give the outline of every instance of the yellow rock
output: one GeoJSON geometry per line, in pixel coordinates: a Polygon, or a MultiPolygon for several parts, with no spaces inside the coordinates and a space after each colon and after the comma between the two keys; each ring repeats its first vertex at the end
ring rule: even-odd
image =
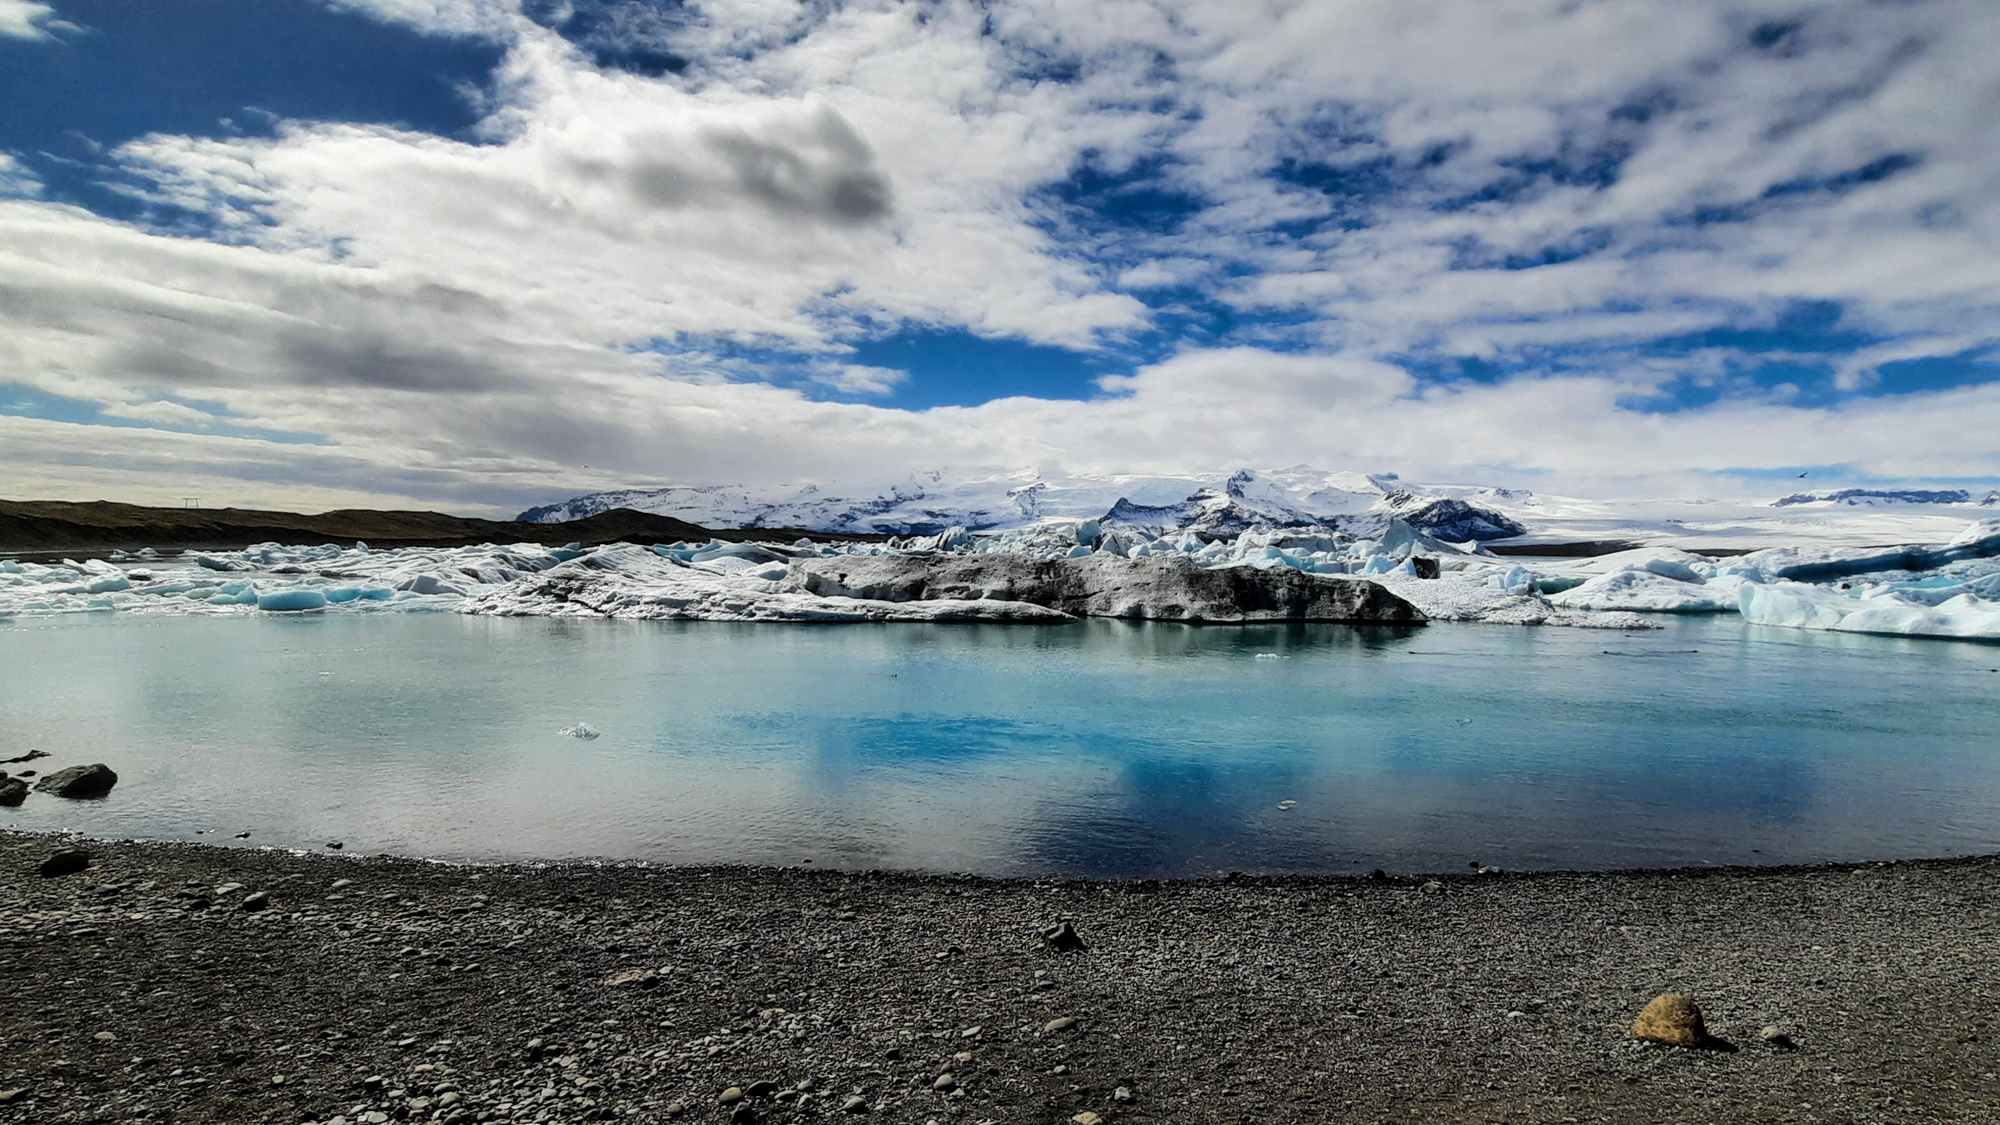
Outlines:
{"type": "Polygon", "coordinates": [[[1070,1119],[1073,1125],[1102,1125],[1103,1119],[1096,1113],[1092,1111],[1084,1111],[1075,1115],[1070,1119]]]}
{"type": "Polygon", "coordinates": [[[1633,1038],[1689,1047],[1701,1045],[1708,1037],[1700,1010],[1689,996],[1677,993],[1665,993],[1648,1003],[1632,1026],[1631,1033],[1633,1038]]]}

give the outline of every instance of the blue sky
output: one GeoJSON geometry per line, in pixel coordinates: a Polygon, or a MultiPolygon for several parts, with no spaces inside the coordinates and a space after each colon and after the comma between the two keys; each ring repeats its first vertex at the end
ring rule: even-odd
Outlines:
{"type": "Polygon", "coordinates": [[[1205,2],[665,3],[642,0],[0,0],[0,336],[0,439],[21,451],[23,485],[48,493],[139,496],[163,471],[297,506],[373,499],[501,509],[608,485],[892,476],[942,465],[1154,472],[1300,463],[1574,491],[1725,492],[1808,463],[1858,481],[2000,481],[1992,426],[2000,420],[2000,14],[1978,2],[1675,5],[1462,0],[1414,14],[1386,0],[1243,6],[1205,2]]]}

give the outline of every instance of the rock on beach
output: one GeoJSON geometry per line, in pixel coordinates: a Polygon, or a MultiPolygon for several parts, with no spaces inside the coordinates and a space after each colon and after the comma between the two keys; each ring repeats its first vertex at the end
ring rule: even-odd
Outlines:
{"type": "Polygon", "coordinates": [[[99,798],[108,794],[118,781],[118,775],[102,762],[89,765],[70,767],[45,776],[36,785],[34,789],[60,797],[75,799],[99,798]]]}
{"type": "Polygon", "coordinates": [[[1658,996],[1646,1005],[1632,1026],[1631,1035],[1636,1039],[1686,1047],[1702,1046],[1709,1038],[1700,1010],[1690,997],[1679,993],[1667,993],[1658,996]]]}

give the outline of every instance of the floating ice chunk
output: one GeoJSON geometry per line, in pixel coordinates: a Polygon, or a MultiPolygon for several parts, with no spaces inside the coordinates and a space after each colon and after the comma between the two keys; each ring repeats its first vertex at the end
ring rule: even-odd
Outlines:
{"type": "Polygon", "coordinates": [[[131,589],[131,582],[125,574],[115,574],[98,578],[85,586],[85,593],[98,594],[131,589]]]}
{"type": "Polygon", "coordinates": [[[465,589],[435,574],[429,573],[421,573],[398,583],[394,589],[425,595],[464,595],[465,589]]]}
{"type": "Polygon", "coordinates": [[[1986,601],[1964,593],[1935,606],[1909,603],[1890,591],[1873,591],[1875,596],[1855,597],[1837,590],[1791,582],[1779,582],[1770,584],[1743,584],[1738,593],[1740,612],[1749,623],[1816,630],[1897,635],[2000,640],[2000,603],[1986,601]]]}
{"type": "Polygon", "coordinates": [[[1633,567],[1599,575],[1574,588],[1550,597],[1551,603],[1565,608],[1651,612],[1690,613],[1734,612],[1737,608],[1736,589],[1741,580],[1719,578],[1714,584],[1662,575],[1652,570],[1633,567]]]}
{"type": "Polygon", "coordinates": [[[692,554],[686,561],[697,562],[712,562],[727,559],[740,560],[747,563],[785,562],[784,556],[765,547],[751,543],[717,543],[692,554]]]}
{"type": "Polygon", "coordinates": [[[558,733],[563,736],[581,740],[593,740],[599,737],[601,732],[585,722],[579,722],[573,725],[561,729],[558,733]]]}
{"type": "Polygon", "coordinates": [[[1524,595],[1533,592],[1535,585],[1535,574],[1523,566],[1515,565],[1504,571],[1497,571],[1488,576],[1486,580],[1487,585],[1511,595],[1524,595]]]}
{"type": "Polygon", "coordinates": [[[328,599],[320,590],[312,588],[294,588],[257,594],[254,602],[260,610],[275,612],[296,612],[323,609],[328,605],[328,599]]]}
{"type": "Polygon", "coordinates": [[[1255,654],[1254,659],[1261,661],[1274,661],[1280,659],[1279,654],[1274,652],[1260,652],[1255,654]]]}
{"type": "Polygon", "coordinates": [[[395,591],[387,587],[371,586],[329,586],[321,589],[329,603],[343,603],[360,600],[387,601],[394,597],[395,591]]]}

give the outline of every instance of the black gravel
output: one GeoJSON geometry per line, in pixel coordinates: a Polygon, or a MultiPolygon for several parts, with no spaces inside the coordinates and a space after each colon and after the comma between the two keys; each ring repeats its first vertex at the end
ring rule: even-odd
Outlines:
{"type": "Polygon", "coordinates": [[[625,866],[457,867],[400,859],[163,844],[106,844],[0,832],[0,1122],[656,1121],[1066,1122],[1087,1113],[1107,1122],[2000,1122],[2000,858],[1803,868],[1365,879],[1286,878],[1157,883],[1040,882],[782,869],[663,869],[625,866]],[[1726,1051],[1637,1045],[1626,1031],[1645,1001],[1668,989],[1693,994],[1726,1051]],[[90,853],[86,871],[50,878],[36,869],[65,845],[90,853]],[[1086,948],[1059,953],[1038,936],[1066,920],[1086,948]],[[1766,1043],[1772,1025],[1796,1046],[1766,1043]]]}

